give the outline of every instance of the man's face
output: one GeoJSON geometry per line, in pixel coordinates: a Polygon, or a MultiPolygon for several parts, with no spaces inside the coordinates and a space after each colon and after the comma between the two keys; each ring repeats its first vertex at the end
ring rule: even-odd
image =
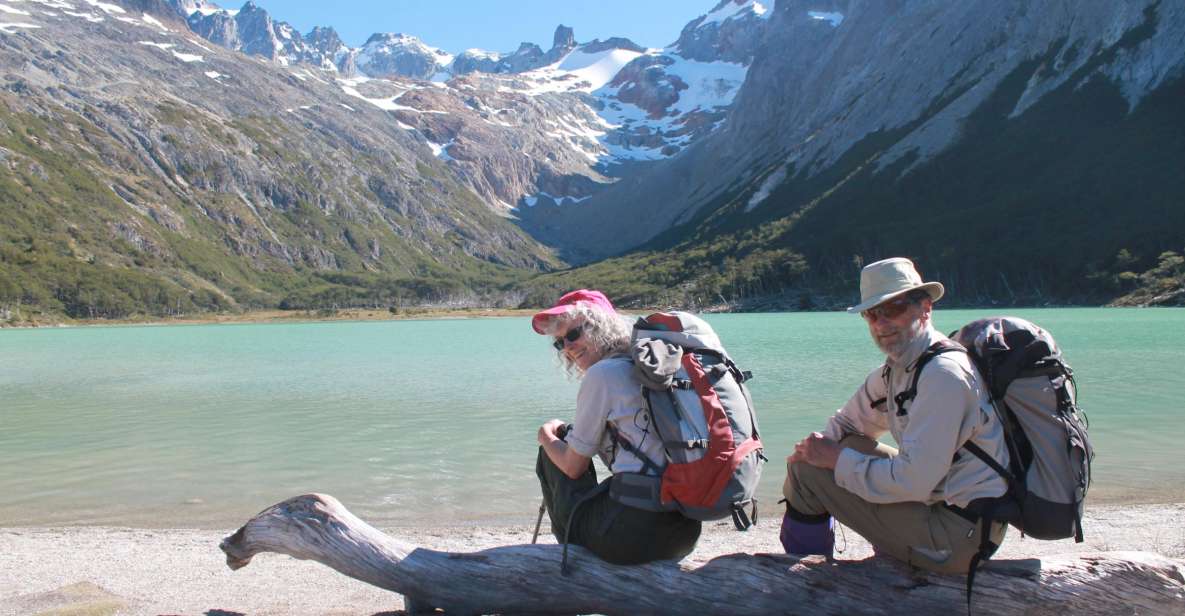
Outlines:
{"type": "Polygon", "coordinates": [[[914,302],[903,297],[879,305],[861,314],[868,324],[870,333],[875,343],[882,352],[894,359],[900,359],[910,344],[922,334],[931,311],[932,302],[928,297],[914,302]]]}

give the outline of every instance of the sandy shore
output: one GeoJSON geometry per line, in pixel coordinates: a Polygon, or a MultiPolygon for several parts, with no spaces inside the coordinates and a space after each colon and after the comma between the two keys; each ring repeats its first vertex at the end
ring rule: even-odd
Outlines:
{"type": "MultiPolygon", "coordinates": [[[[340,575],[322,565],[271,554],[260,555],[247,567],[234,573],[227,568],[217,543],[231,531],[81,528],[0,528],[0,614],[172,614],[226,616],[238,614],[367,615],[401,611],[401,597],[340,575]]],[[[1012,533],[997,558],[1037,557],[1050,554],[1106,550],[1142,550],[1185,559],[1185,504],[1163,505],[1103,506],[1088,508],[1085,543],[1037,541],[1012,533]]],[[[471,551],[530,541],[534,520],[524,520],[522,527],[387,528],[387,533],[428,548],[453,551],[471,551]]],[[[703,562],[719,555],[736,552],[780,552],[777,520],[767,519],[745,534],[733,531],[730,523],[710,523],[690,561],[703,562]]],[[[870,555],[870,547],[850,529],[837,539],[837,548],[847,546],[840,558],[860,559],[870,555]]]]}

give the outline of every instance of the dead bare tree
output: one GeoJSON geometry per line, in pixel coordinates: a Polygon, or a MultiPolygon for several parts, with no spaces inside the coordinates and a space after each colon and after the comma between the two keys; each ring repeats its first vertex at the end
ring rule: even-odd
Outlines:
{"type": "MultiPolygon", "coordinates": [[[[569,576],[560,575],[560,547],[555,545],[516,545],[469,553],[448,553],[421,548],[386,535],[357,518],[331,496],[314,494],[291,498],[262,512],[220,543],[231,569],[244,568],[257,553],[272,552],[318,561],[346,575],[403,595],[409,614],[441,608],[448,614],[810,614],[948,614],[963,608],[965,578],[917,572],[888,559],[828,563],[820,557],[798,560],[781,554],[737,554],[718,557],[701,566],[666,562],[626,567],[607,564],[579,547],[571,547],[569,576]]],[[[1109,552],[1031,560],[993,562],[978,574],[973,607],[980,614],[1064,615],[1127,614],[1178,616],[1185,612],[1185,561],[1141,552],[1109,552]]]]}

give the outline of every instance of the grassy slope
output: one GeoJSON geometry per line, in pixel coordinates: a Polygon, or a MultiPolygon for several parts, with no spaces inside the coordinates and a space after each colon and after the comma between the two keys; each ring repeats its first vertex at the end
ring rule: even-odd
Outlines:
{"type": "MultiPolygon", "coordinates": [[[[184,130],[204,131],[206,138],[231,144],[246,144],[268,164],[302,166],[316,164],[282,142],[287,128],[265,118],[242,118],[223,126],[174,106],[160,105],[156,117],[170,131],[152,152],[153,162],[163,173],[187,181],[196,200],[171,188],[163,178],[84,116],[59,108],[52,119],[21,111],[0,99],[0,147],[4,147],[0,183],[0,321],[58,314],[74,318],[123,318],[137,314],[164,315],[270,307],[317,308],[432,302],[475,297],[496,298],[530,272],[470,255],[466,228],[422,230],[422,221],[386,211],[387,223],[356,216],[326,214],[306,196],[319,194],[308,173],[292,173],[284,183],[292,195],[287,209],[262,221],[237,196],[200,188],[228,171],[214,165],[176,164],[161,151],[171,145],[185,147],[184,130]],[[248,239],[262,237],[269,229],[279,234],[298,256],[292,263],[260,252],[248,239]],[[332,254],[336,267],[317,268],[298,255],[332,254]],[[434,247],[431,254],[395,235],[396,230],[419,234],[417,241],[434,247]],[[380,247],[381,257],[371,256],[372,244],[380,247]]],[[[469,193],[423,164],[418,173],[456,207],[458,219],[478,230],[500,225],[517,234],[469,193]]],[[[368,187],[355,187],[360,195],[378,202],[368,187]]]]}

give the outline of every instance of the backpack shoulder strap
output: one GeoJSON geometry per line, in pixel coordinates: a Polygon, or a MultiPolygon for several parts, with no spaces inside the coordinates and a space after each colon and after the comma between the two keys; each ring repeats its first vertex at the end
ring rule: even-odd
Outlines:
{"type": "Polygon", "coordinates": [[[897,408],[897,415],[904,415],[908,412],[904,405],[916,398],[920,376],[925,366],[934,358],[942,354],[952,352],[960,352],[967,353],[966,348],[950,339],[943,339],[934,343],[923,352],[915,362],[914,372],[910,387],[906,390],[897,394],[894,398],[897,408]]]}
{"type": "MultiPolygon", "coordinates": [[[[880,407],[886,404],[887,400],[887,397],[881,397],[871,400],[871,405],[873,408],[880,407]]],[[[886,364],[883,368],[881,374],[881,378],[887,383],[890,373],[890,367],[886,364]]],[[[867,387],[865,384],[866,395],[871,399],[871,395],[867,394],[867,387]]],[[[887,410],[882,408],[881,411],[887,410]]]]}
{"type": "Polygon", "coordinates": [[[616,427],[610,422],[606,422],[606,427],[612,442],[618,447],[632,454],[640,460],[643,466],[642,470],[643,474],[661,476],[663,472],[663,468],[654,463],[650,458],[643,453],[618,431],[616,427]]]}

